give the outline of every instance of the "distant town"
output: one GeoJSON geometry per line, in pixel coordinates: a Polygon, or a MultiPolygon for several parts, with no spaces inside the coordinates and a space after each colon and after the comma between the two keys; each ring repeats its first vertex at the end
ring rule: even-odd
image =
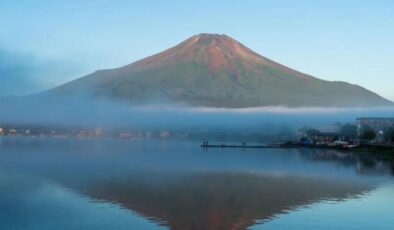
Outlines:
{"type": "Polygon", "coordinates": [[[301,137],[300,141],[304,141],[305,143],[326,144],[334,143],[336,141],[345,141],[349,142],[362,141],[366,141],[374,143],[386,143],[393,142],[394,132],[394,118],[358,118],[355,123],[348,123],[343,125],[339,124],[335,126],[336,131],[328,132],[321,131],[317,129],[311,129],[304,127],[298,130],[298,137],[301,137]]]}
{"type": "MultiPolygon", "coordinates": [[[[129,130],[109,129],[104,129],[99,127],[93,128],[59,128],[39,126],[33,126],[9,125],[7,126],[0,127],[0,136],[6,136],[15,137],[19,136],[32,137],[43,137],[66,138],[102,138],[106,137],[110,138],[129,139],[133,140],[142,139],[146,139],[157,138],[166,139],[171,137],[172,133],[166,130],[154,131],[133,131],[129,130]]],[[[187,137],[187,133],[181,134],[177,133],[177,137],[187,137]]]]}
{"type": "Polygon", "coordinates": [[[15,137],[19,136],[32,137],[74,138],[112,138],[133,140],[152,139],[191,139],[218,140],[225,138],[230,140],[249,141],[270,141],[275,143],[290,141],[297,144],[319,146],[353,146],[361,143],[380,144],[388,144],[392,145],[394,142],[394,118],[363,117],[356,119],[353,123],[339,124],[335,124],[327,128],[322,129],[310,127],[303,127],[296,130],[286,129],[273,133],[245,133],[245,131],[235,134],[230,131],[220,130],[208,130],[204,129],[184,130],[142,130],[103,128],[99,127],[91,128],[57,128],[44,126],[30,125],[4,125],[0,126],[0,136],[4,136],[15,137]]]}
{"type": "Polygon", "coordinates": [[[342,125],[337,125],[337,130],[332,132],[323,132],[317,129],[310,129],[305,127],[300,129],[297,134],[298,139],[296,144],[304,146],[321,147],[331,147],[356,148],[363,145],[365,146],[384,147],[391,150],[394,148],[394,118],[363,117],[361,118],[357,118],[355,123],[349,123],[342,125]]]}

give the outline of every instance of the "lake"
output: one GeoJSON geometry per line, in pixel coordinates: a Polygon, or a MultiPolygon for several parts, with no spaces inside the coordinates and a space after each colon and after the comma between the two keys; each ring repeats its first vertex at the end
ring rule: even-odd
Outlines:
{"type": "Polygon", "coordinates": [[[8,137],[0,137],[0,229],[24,230],[71,229],[247,229],[391,229],[394,224],[394,162],[364,153],[358,154],[340,152],[335,150],[303,149],[202,149],[199,142],[187,141],[158,141],[93,140],[8,137]]]}

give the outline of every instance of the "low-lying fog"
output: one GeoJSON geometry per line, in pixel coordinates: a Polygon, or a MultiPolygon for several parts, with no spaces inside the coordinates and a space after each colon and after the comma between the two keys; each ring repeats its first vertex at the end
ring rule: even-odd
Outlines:
{"type": "Polygon", "coordinates": [[[371,116],[376,117],[394,117],[394,107],[366,108],[303,108],[269,107],[235,109],[219,108],[189,107],[184,105],[154,104],[143,106],[103,100],[90,100],[77,97],[64,99],[44,99],[40,97],[22,97],[18,98],[4,98],[0,100],[0,124],[9,124],[13,125],[30,124],[65,126],[98,127],[126,128],[169,129],[215,128],[232,130],[237,129],[258,130],[272,132],[272,129],[287,127],[296,128],[303,126],[327,126],[338,122],[343,123],[354,122],[357,117],[371,116]]]}

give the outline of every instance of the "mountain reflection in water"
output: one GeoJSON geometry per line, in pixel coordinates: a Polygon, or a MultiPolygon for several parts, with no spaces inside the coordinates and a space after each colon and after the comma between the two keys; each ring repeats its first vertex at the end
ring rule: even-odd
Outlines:
{"type": "MultiPolygon", "coordinates": [[[[194,142],[160,142],[150,141],[132,142],[112,140],[82,140],[22,139],[3,139],[0,145],[0,186],[7,189],[0,190],[0,207],[8,207],[0,220],[0,225],[6,225],[11,216],[14,222],[25,222],[20,229],[51,229],[46,222],[27,221],[29,214],[29,200],[35,199],[41,190],[36,189],[42,183],[57,188],[46,190],[46,194],[64,187],[87,199],[86,203],[93,202],[105,205],[110,210],[115,206],[130,210],[130,218],[143,217],[153,223],[173,229],[245,229],[257,223],[264,223],[284,213],[290,213],[296,209],[324,201],[340,202],[351,199],[357,199],[382,184],[392,182],[393,163],[367,154],[358,154],[344,153],[333,150],[305,149],[271,149],[242,151],[238,149],[221,149],[204,151],[194,142]],[[19,180],[9,181],[15,174],[19,180]],[[16,186],[17,182],[24,186],[16,186]],[[17,205],[12,203],[18,200],[17,205]]],[[[41,204],[44,218],[49,211],[53,217],[59,211],[59,215],[66,216],[67,209],[60,207],[62,196],[55,196],[54,204],[59,203],[59,208],[44,208],[45,202],[41,204]]],[[[76,229],[94,229],[91,224],[75,219],[72,226],[76,229]]],[[[109,226],[118,220],[119,215],[111,213],[100,219],[109,226]]],[[[40,216],[40,209],[35,209],[34,214],[40,216]]],[[[123,229],[127,229],[126,224],[122,224],[123,229]]],[[[129,227],[134,225],[133,218],[129,227]]],[[[65,225],[71,223],[57,223],[65,225]]]]}
{"type": "Polygon", "coordinates": [[[164,176],[168,179],[170,175],[140,175],[140,177],[123,181],[109,181],[105,183],[95,184],[90,187],[87,194],[91,197],[116,203],[141,214],[164,222],[172,229],[244,229],[259,220],[269,218],[276,214],[288,211],[295,207],[324,199],[341,199],[358,195],[372,187],[364,184],[338,182],[331,180],[286,176],[255,175],[239,173],[208,173],[173,177],[173,180],[157,181],[158,177],[164,176]]]}

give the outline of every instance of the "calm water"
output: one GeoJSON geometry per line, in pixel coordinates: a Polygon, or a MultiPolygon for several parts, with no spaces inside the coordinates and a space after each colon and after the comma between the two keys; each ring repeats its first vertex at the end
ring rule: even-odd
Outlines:
{"type": "Polygon", "coordinates": [[[353,155],[330,150],[287,149],[211,149],[204,151],[197,142],[96,140],[66,140],[2,137],[0,141],[0,229],[150,229],[339,229],[392,229],[394,225],[394,162],[363,154],[353,155]]]}

